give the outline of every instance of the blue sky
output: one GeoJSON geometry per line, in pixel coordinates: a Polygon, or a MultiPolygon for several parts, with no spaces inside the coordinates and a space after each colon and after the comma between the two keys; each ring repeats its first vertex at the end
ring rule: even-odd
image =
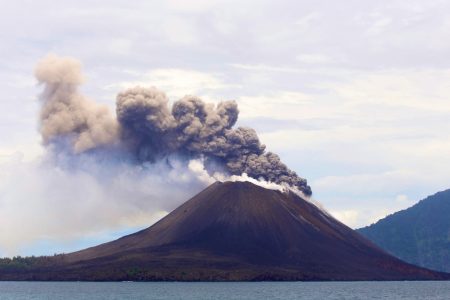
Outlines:
{"type": "MultiPolygon", "coordinates": [[[[75,57],[83,63],[86,81],[82,88],[83,94],[114,109],[115,95],[123,89],[137,84],[157,87],[165,91],[173,101],[187,94],[194,94],[212,102],[235,98],[240,108],[239,124],[255,128],[264,144],[311,184],[315,198],[340,220],[352,227],[367,225],[388,214],[412,205],[425,196],[449,187],[450,115],[450,4],[446,1],[129,1],[3,1],[0,13],[0,90],[0,108],[3,113],[0,123],[0,179],[10,177],[11,163],[32,164],[42,156],[41,138],[37,131],[39,108],[37,97],[41,90],[33,76],[33,69],[37,61],[48,53],[75,57]]],[[[85,229],[72,236],[65,231],[57,234],[29,233],[30,241],[10,249],[10,233],[0,232],[0,253],[37,254],[68,251],[115,237],[155,221],[162,212],[146,205],[147,214],[154,216],[137,223],[133,221],[107,222],[91,231],[85,229]]],[[[16,207],[25,207],[28,202],[18,203],[7,191],[12,188],[0,182],[0,228],[10,228],[17,220],[40,227],[39,218],[31,218],[16,207]]],[[[26,181],[12,181],[15,189],[25,189],[26,181]]],[[[76,223],[73,219],[67,230],[76,231],[76,223]]],[[[65,209],[65,199],[55,205],[65,209]]],[[[50,212],[45,218],[55,218],[50,212]]],[[[87,213],[85,218],[96,218],[87,213]]]]}

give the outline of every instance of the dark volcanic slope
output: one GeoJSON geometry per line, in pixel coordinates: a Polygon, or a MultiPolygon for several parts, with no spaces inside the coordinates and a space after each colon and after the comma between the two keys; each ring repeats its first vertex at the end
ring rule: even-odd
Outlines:
{"type": "Polygon", "coordinates": [[[426,198],[415,205],[405,210],[393,214],[385,218],[370,226],[359,229],[359,232],[378,245],[390,253],[408,262],[432,269],[448,272],[450,272],[450,190],[446,190],[435,194],[426,198]]]}
{"type": "Polygon", "coordinates": [[[0,279],[10,279],[111,280],[366,280],[437,279],[448,278],[448,274],[437,273],[410,265],[388,255],[355,232],[320,210],[315,206],[294,194],[265,189],[247,182],[227,182],[213,184],[149,228],[109,243],[70,254],[54,258],[55,264],[32,269],[22,273],[0,272],[0,279]]]}

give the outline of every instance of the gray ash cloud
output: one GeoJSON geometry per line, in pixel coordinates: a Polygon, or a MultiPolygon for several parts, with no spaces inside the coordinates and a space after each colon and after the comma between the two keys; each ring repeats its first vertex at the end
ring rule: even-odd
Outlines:
{"type": "Polygon", "coordinates": [[[295,187],[308,195],[312,193],[306,181],[285,165],[276,154],[265,150],[265,146],[260,141],[254,129],[246,127],[234,127],[239,115],[238,104],[234,101],[224,101],[217,104],[206,103],[196,96],[186,96],[170,105],[165,93],[155,88],[134,87],[118,94],[116,102],[116,117],[107,108],[96,103],[80,94],[77,89],[82,80],[79,62],[73,59],[48,56],[39,62],[35,71],[36,78],[46,87],[41,96],[42,105],[40,130],[45,144],[53,144],[62,139],[69,140],[74,154],[100,148],[106,148],[118,145],[134,156],[138,162],[157,162],[173,154],[188,158],[202,158],[207,162],[205,166],[212,168],[219,166],[231,175],[241,175],[245,173],[249,176],[255,178],[295,187]]]}
{"type": "Polygon", "coordinates": [[[38,63],[35,70],[35,75],[38,81],[46,86],[40,98],[42,102],[40,117],[40,131],[45,144],[50,144],[60,137],[67,137],[71,139],[74,152],[78,153],[92,149],[102,145],[108,145],[112,143],[117,139],[118,133],[118,126],[117,122],[106,106],[98,104],[86,98],[78,92],[78,86],[82,83],[83,79],[81,72],[81,65],[77,60],[70,58],[60,58],[53,55],[49,55],[38,63]]]}

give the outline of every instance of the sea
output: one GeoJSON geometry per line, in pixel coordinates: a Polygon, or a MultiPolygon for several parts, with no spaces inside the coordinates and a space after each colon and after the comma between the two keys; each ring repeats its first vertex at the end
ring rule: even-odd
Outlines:
{"type": "Polygon", "coordinates": [[[211,282],[66,282],[0,282],[0,300],[25,300],[92,299],[96,300],[133,299],[257,299],[321,299],[413,299],[428,300],[435,299],[450,300],[450,281],[429,281],[425,282],[417,281],[395,282],[229,282],[225,283],[211,282]]]}

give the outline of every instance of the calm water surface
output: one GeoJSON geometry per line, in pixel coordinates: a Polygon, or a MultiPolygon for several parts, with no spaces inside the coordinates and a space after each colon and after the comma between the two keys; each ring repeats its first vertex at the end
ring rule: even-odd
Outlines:
{"type": "Polygon", "coordinates": [[[119,299],[262,299],[407,299],[450,299],[450,281],[445,282],[306,282],[259,282],[249,283],[245,282],[227,283],[183,283],[179,282],[163,283],[136,283],[132,282],[106,283],[66,282],[0,282],[0,300],[7,300],[28,299],[32,300],[63,299],[106,299],[110,300],[119,299]]]}

